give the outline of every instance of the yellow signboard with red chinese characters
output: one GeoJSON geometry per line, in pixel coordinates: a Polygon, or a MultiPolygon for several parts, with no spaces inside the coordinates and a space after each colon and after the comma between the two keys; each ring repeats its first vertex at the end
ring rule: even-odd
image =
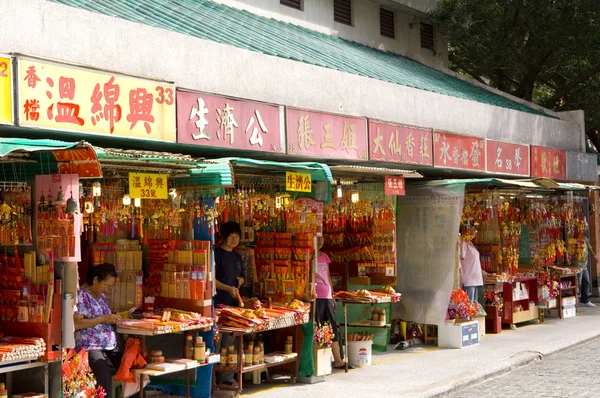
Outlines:
{"type": "Polygon", "coordinates": [[[311,175],[302,173],[290,172],[286,172],[286,191],[303,192],[312,192],[312,184],[311,175]]]}
{"type": "Polygon", "coordinates": [[[21,57],[18,60],[18,82],[17,87],[19,91],[18,118],[20,126],[24,126],[121,137],[173,142],[176,138],[175,121],[175,87],[170,84],[73,66],[21,57]]]}
{"type": "Polygon", "coordinates": [[[168,199],[168,187],[167,189],[168,176],[164,174],[133,173],[129,173],[129,194],[131,198],[150,199],[168,199]]]}
{"type": "Polygon", "coordinates": [[[13,104],[12,81],[12,72],[11,57],[0,57],[0,124],[14,124],[13,113],[13,104]]]}

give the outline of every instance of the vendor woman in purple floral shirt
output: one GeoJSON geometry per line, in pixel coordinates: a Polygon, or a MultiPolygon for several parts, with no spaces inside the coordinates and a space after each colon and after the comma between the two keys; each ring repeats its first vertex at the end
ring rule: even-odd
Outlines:
{"type": "Polygon", "coordinates": [[[120,366],[121,356],[117,351],[117,341],[114,326],[119,320],[118,316],[111,313],[106,300],[105,294],[115,283],[117,275],[114,265],[105,263],[93,267],[88,270],[86,278],[86,284],[80,287],[77,296],[77,306],[74,317],[75,333],[75,342],[77,351],[83,348],[88,351],[90,367],[95,375],[98,385],[104,388],[107,398],[112,398],[110,389],[111,375],[109,360],[116,370],[120,366]]]}

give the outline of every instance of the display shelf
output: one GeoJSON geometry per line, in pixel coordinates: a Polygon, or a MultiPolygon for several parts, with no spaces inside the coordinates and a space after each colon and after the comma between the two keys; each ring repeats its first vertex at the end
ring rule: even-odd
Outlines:
{"type": "Polygon", "coordinates": [[[48,372],[49,362],[45,361],[29,361],[18,360],[14,361],[9,361],[5,362],[0,365],[0,374],[6,374],[6,387],[8,392],[8,396],[12,396],[13,384],[13,372],[28,370],[36,368],[44,368],[43,376],[44,380],[44,394],[48,395],[49,391],[48,372]]]}
{"type": "MultiPolygon", "coordinates": [[[[223,327],[219,329],[220,333],[225,333],[230,334],[238,339],[237,367],[233,368],[218,366],[213,366],[213,373],[221,372],[233,373],[238,374],[238,387],[221,384],[216,384],[216,378],[214,373],[213,376],[213,389],[218,388],[218,389],[238,391],[240,394],[243,389],[243,379],[242,375],[253,371],[284,366],[292,367],[289,372],[277,372],[281,375],[290,377],[290,382],[294,383],[298,377],[299,363],[299,354],[292,358],[280,362],[257,364],[259,365],[244,366],[243,357],[244,337],[250,334],[257,333],[252,330],[246,330],[234,328],[223,327]]],[[[283,330],[293,328],[294,341],[293,345],[300,354],[301,350],[302,340],[300,336],[300,325],[288,326],[261,331],[260,333],[283,330]]],[[[279,344],[283,347],[283,339],[279,344]]],[[[273,344],[273,339],[270,340],[273,344]]]]}
{"type": "MultiPolygon", "coordinates": [[[[354,322],[356,323],[348,323],[347,326],[350,327],[370,328],[380,328],[382,329],[387,328],[391,328],[391,324],[380,325],[368,324],[362,323],[358,323],[354,322]]],[[[345,325],[339,325],[343,327],[345,325]]]]}
{"type": "Polygon", "coordinates": [[[536,295],[537,297],[537,286],[538,284],[537,277],[523,277],[515,279],[513,282],[505,282],[503,285],[503,289],[504,309],[502,317],[502,323],[511,325],[512,328],[516,323],[520,323],[533,320],[538,319],[537,311],[533,311],[536,307],[530,307],[530,302],[535,300],[536,295]],[[520,299],[517,300],[513,299],[513,290],[518,283],[526,288],[528,298],[520,299]],[[522,311],[515,311],[517,304],[521,305],[522,311]]]}
{"type": "MultiPolygon", "coordinates": [[[[564,318],[563,313],[563,299],[570,297],[576,297],[577,295],[578,279],[576,274],[570,274],[566,275],[562,275],[559,277],[560,283],[565,282],[571,282],[571,286],[567,288],[562,288],[558,289],[558,293],[556,298],[557,302],[557,308],[559,317],[562,319],[564,318]],[[574,293],[567,294],[563,293],[568,291],[573,291],[574,293]]],[[[575,315],[578,311],[577,305],[575,305],[575,315]]]]}
{"type": "MultiPolygon", "coordinates": [[[[241,372],[242,374],[264,369],[275,367],[296,362],[298,360],[298,356],[283,361],[270,363],[266,363],[255,365],[247,366],[243,366],[241,372]]],[[[221,366],[215,366],[214,369],[215,372],[226,372],[230,373],[232,372],[236,372],[237,368],[232,368],[221,366]]]]}
{"type": "Polygon", "coordinates": [[[56,292],[53,296],[52,308],[50,315],[50,323],[44,323],[25,322],[11,321],[0,321],[0,330],[4,335],[20,337],[35,337],[42,338],[46,344],[46,351],[41,359],[44,361],[53,361],[62,358],[62,351],[60,348],[62,345],[62,294],[56,292]]]}

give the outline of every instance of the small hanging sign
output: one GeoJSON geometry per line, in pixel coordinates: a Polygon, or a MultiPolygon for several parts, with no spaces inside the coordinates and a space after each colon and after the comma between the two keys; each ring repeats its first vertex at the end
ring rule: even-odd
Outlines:
{"type": "Polygon", "coordinates": [[[286,191],[303,192],[312,192],[312,184],[311,175],[302,173],[290,172],[286,172],[286,191]]]}
{"type": "Polygon", "coordinates": [[[385,176],[385,187],[384,189],[385,195],[394,196],[405,196],[405,181],[403,176],[385,176]]]}
{"type": "Polygon", "coordinates": [[[130,173],[129,173],[129,194],[131,198],[152,199],[168,199],[168,187],[167,189],[168,176],[165,174],[130,173]]]}

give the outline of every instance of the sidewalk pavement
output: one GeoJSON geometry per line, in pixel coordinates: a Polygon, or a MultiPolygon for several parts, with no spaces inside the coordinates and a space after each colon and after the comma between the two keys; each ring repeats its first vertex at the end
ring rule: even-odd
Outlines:
{"type": "MultiPolygon", "coordinates": [[[[438,397],[451,396],[451,392],[514,369],[594,338],[600,336],[600,304],[598,308],[578,307],[578,316],[565,319],[547,318],[543,324],[528,323],[519,325],[517,330],[503,329],[501,334],[488,334],[483,337],[479,345],[462,349],[448,349],[421,345],[402,351],[394,351],[393,347],[386,353],[373,353],[372,365],[351,371],[347,374],[340,370],[327,377],[325,382],[311,385],[299,384],[290,385],[286,383],[270,385],[253,386],[249,383],[244,385],[245,389],[244,394],[258,398],[279,398],[317,395],[325,397],[381,397],[385,396],[402,397],[438,397]]],[[[598,304],[598,300],[592,299],[598,304]]]]}

